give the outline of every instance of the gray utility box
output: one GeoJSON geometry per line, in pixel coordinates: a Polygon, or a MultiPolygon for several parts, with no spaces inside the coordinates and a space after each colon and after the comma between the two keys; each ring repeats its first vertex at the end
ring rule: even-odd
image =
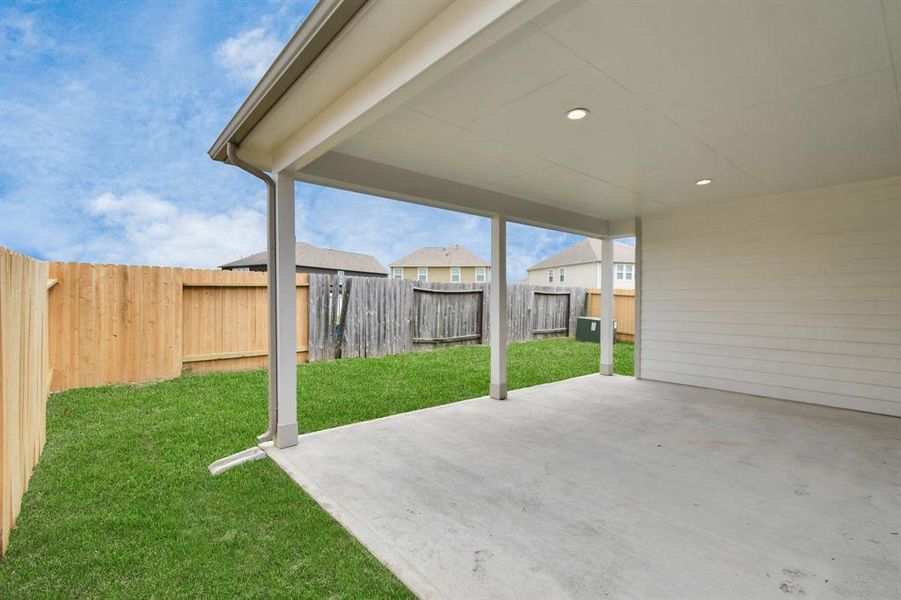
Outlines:
{"type": "MultiPolygon", "coordinates": [[[[588,341],[600,343],[601,319],[596,317],[579,317],[577,322],[576,333],[576,341],[588,341]]],[[[615,340],[617,328],[617,323],[615,319],[613,322],[614,340],[615,340]]]]}

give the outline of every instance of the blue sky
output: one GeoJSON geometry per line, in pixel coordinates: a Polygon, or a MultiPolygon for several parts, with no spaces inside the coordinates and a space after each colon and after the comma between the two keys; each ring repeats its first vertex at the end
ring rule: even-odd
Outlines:
{"type": "MultiPolygon", "coordinates": [[[[211,161],[205,151],[273,58],[308,13],[312,1],[155,2],[3,2],[0,9],[0,245],[40,258],[54,260],[211,267],[265,248],[265,191],[259,181],[235,168],[211,161]]],[[[461,243],[487,259],[489,252],[489,222],[481,218],[315,186],[297,185],[297,238],[322,246],[373,254],[385,264],[422,246],[461,243]]],[[[509,278],[522,278],[528,265],[580,239],[576,236],[511,224],[508,234],[509,278]]]]}

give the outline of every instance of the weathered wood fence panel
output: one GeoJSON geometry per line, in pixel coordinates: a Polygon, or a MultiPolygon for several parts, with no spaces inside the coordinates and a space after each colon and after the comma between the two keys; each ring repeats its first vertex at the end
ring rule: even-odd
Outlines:
{"type": "Polygon", "coordinates": [[[311,361],[329,360],[335,358],[335,348],[333,338],[335,323],[334,311],[331,307],[332,299],[331,287],[333,283],[332,279],[329,275],[309,274],[308,330],[309,334],[309,357],[311,361]]]}
{"type": "Polygon", "coordinates": [[[402,281],[380,278],[357,277],[351,278],[342,346],[342,357],[368,357],[402,353],[412,350],[411,317],[411,309],[413,302],[413,289],[408,285],[404,285],[402,281]]]}
{"type": "MultiPolygon", "coordinates": [[[[324,275],[310,275],[310,361],[333,359],[336,355],[336,335],[341,335],[341,357],[380,356],[453,344],[471,344],[488,343],[489,320],[488,309],[489,285],[482,283],[443,283],[357,277],[347,278],[349,289],[347,313],[343,328],[335,327],[339,313],[335,277],[324,275]]],[[[583,288],[562,288],[519,284],[508,286],[508,340],[521,341],[556,335],[574,335],[577,317],[584,314],[587,289],[583,288]]]]}
{"type": "Polygon", "coordinates": [[[5,553],[10,534],[20,510],[22,497],[27,489],[31,474],[44,448],[46,425],[46,400],[49,392],[50,372],[49,360],[48,289],[50,285],[48,264],[0,248],[0,557],[5,553]]]}
{"type": "Polygon", "coordinates": [[[534,312],[534,321],[532,330],[533,336],[538,336],[560,334],[568,335],[569,329],[569,314],[570,294],[565,292],[534,292],[533,298],[534,312]]]}
{"type": "Polygon", "coordinates": [[[513,341],[524,341],[532,339],[557,335],[574,336],[578,317],[584,315],[587,289],[575,287],[560,287],[524,284],[508,285],[508,340],[513,341]]]}
{"type": "MultiPolygon", "coordinates": [[[[614,289],[614,318],[617,322],[617,340],[630,342],[634,341],[635,323],[635,289],[614,289]]],[[[589,289],[587,293],[587,309],[585,314],[589,316],[600,317],[601,295],[601,289],[589,289]]]]}
{"type": "Polygon", "coordinates": [[[412,286],[413,294],[413,320],[412,341],[416,349],[426,349],[448,344],[478,344],[487,338],[487,309],[488,285],[481,283],[460,283],[414,282],[412,286]]]}
{"type": "Polygon", "coordinates": [[[330,275],[311,274],[309,293],[309,340],[311,361],[328,360],[336,357],[336,335],[341,334],[341,357],[360,357],[379,356],[408,352],[413,349],[413,287],[410,281],[379,278],[355,277],[345,279],[348,290],[346,297],[347,305],[344,324],[340,331],[337,327],[345,299],[337,286],[338,278],[330,275]]]}

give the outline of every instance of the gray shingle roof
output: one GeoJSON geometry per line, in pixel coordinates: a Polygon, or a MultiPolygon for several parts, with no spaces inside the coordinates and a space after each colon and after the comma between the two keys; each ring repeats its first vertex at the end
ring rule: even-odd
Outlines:
{"type": "MultiPolygon", "coordinates": [[[[527,271],[554,267],[597,262],[602,260],[602,242],[596,239],[586,238],[576,244],[557,253],[527,268],[527,271]]],[[[634,246],[620,242],[614,240],[614,263],[635,263],[635,250],[634,246]]]]}
{"type": "MultiPolygon", "coordinates": [[[[300,241],[296,246],[296,266],[371,273],[387,274],[387,269],[372,255],[322,248],[300,241]]],[[[266,250],[225,264],[219,268],[244,267],[267,265],[268,257],[266,250]]]]}
{"type": "Polygon", "coordinates": [[[457,244],[449,247],[424,247],[391,263],[391,267],[399,266],[410,267],[418,266],[429,267],[460,266],[458,267],[470,266],[489,267],[490,263],[482,259],[463,246],[457,244]]]}

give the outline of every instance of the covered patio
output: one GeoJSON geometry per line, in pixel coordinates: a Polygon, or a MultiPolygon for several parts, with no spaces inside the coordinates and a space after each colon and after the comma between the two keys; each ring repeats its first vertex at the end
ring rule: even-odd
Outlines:
{"type": "MultiPolygon", "coordinates": [[[[901,587],[901,499],[901,16],[898,2],[630,2],[321,0],[211,147],[210,157],[236,165],[265,181],[269,190],[270,337],[270,427],[260,438],[266,451],[422,597],[609,597],[625,598],[896,597],[901,587]],[[295,195],[298,181],[474,214],[491,219],[490,398],[298,437],[297,408],[305,387],[295,369],[294,285],[295,195]],[[636,237],[635,380],[598,376],[506,393],[506,231],[508,221],[602,238],[604,256],[612,256],[613,238],[636,237]]],[[[613,263],[603,261],[600,375],[611,374],[613,263]]]]}
{"type": "Polygon", "coordinates": [[[593,375],[511,392],[507,403],[482,398],[304,435],[292,449],[265,448],[275,461],[421,598],[771,598],[799,596],[818,598],[890,598],[898,593],[899,518],[901,510],[901,423],[895,418],[665,383],[593,375]]]}

